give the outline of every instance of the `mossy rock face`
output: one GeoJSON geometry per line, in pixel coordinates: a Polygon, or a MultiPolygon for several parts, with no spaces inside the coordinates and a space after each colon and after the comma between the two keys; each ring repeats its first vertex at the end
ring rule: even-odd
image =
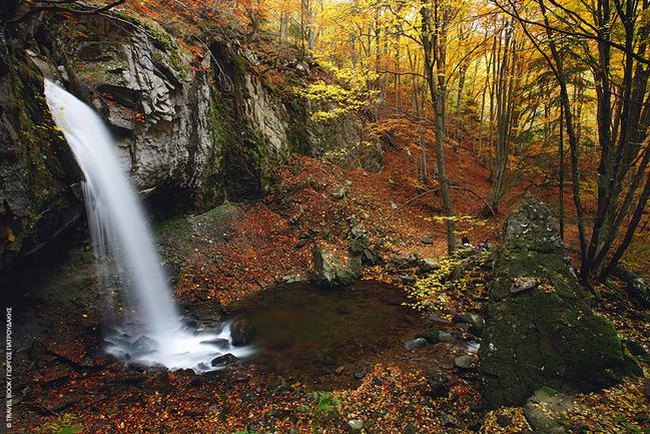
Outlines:
{"type": "Polygon", "coordinates": [[[225,176],[227,181],[225,186],[229,197],[234,200],[248,200],[260,197],[263,193],[263,166],[267,157],[263,146],[259,146],[259,142],[252,132],[244,132],[244,137],[241,141],[236,142],[236,146],[229,146],[226,151],[225,160],[225,176]]]}
{"type": "Polygon", "coordinates": [[[629,372],[631,363],[624,354],[622,344],[612,324],[605,319],[594,314],[585,302],[586,296],[566,258],[566,250],[555,227],[550,210],[537,199],[531,198],[506,221],[504,244],[497,253],[494,274],[487,311],[485,332],[480,351],[480,367],[486,402],[490,408],[506,405],[523,405],[536,389],[546,386],[582,391],[598,390],[616,383],[622,375],[629,372]]]}
{"type": "Polygon", "coordinates": [[[302,137],[307,140],[308,146],[303,146],[302,151],[310,155],[319,157],[345,168],[355,168],[359,167],[373,173],[381,171],[384,166],[384,151],[381,141],[376,137],[371,136],[367,137],[363,133],[362,122],[359,116],[350,112],[344,113],[333,119],[323,120],[312,120],[312,114],[321,110],[328,111],[328,106],[321,104],[308,103],[306,107],[306,122],[303,129],[294,129],[294,137],[302,137]]]}
{"type": "Polygon", "coordinates": [[[39,70],[26,53],[7,46],[4,37],[0,35],[0,109],[2,115],[0,122],[0,271],[9,268],[15,261],[40,252],[45,245],[63,237],[65,233],[82,215],[83,207],[72,186],[80,177],[70,151],[53,124],[43,96],[43,78],[39,70]]]}

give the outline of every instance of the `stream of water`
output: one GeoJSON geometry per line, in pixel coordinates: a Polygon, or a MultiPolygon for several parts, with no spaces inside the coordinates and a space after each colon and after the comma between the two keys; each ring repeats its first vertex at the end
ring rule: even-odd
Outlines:
{"type": "MultiPolygon", "coordinates": [[[[171,289],[155,247],[152,233],[136,192],[120,163],[111,134],[101,118],[91,108],[61,87],[46,78],[45,92],[54,122],[62,131],[84,175],[83,188],[89,228],[95,256],[98,284],[108,295],[119,287],[122,291],[126,312],[113,312],[118,321],[106,335],[108,353],[126,362],[149,366],[162,365],[170,369],[194,369],[197,373],[216,369],[210,361],[228,352],[240,358],[248,355],[252,349],[243,347],[232,347],[230,329],[228,324],[200,333],[183,325],[171,293],[171,289]]],[[[118,310],[116,303],[112,310],[118,310]]]]}

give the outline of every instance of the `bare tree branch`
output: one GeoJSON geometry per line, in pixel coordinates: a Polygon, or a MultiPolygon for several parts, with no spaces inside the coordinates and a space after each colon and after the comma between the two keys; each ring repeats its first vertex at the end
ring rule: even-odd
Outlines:
{"type": "Polygon", "coordinates": [[[116,0],[106,5],[99,7],[89,7],[89,5],[73,0],[63,0],[59,1],[53,0],[43,0],[37,2],[38,5],[29,10],[22,15],[12,20],[8,21],[8,25],[14,26],[28,20],[34,16],[42,12],[72,12],[79,15],[87,15],[98,14],[109,10],[125,2],[125,0],[116,0]],[[70,6],[77,6],[82,9],[63,7],[67,5],[70,6]]]}

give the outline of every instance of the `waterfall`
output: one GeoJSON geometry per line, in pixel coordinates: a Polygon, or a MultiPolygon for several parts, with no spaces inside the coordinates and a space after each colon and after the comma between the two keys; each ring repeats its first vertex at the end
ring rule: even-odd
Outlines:
{"type": "Polygon", "coordinates": [[[63,133],[84,175],[83,189],[89,227],[96,264],[98,285],[102,291],[111,292],[118,285],[122,291],[126,313],[116,314],[117,324],[106,336],[107,352],[126,362],[148,366],[162,365],[170,369],[194,369],[197,373],[215,369],[209,361],[227,352],[239,357],[247,355],[249,348],[231,348],[229,324],[205,333],[185,328],[172,296],[172,292],[154,244],[152,231],[148,224],[137,194],[120,164],[110,132],[100,117],[87,105],[56,84],[45,79],[45,95],[54,121],[63,133]]]}

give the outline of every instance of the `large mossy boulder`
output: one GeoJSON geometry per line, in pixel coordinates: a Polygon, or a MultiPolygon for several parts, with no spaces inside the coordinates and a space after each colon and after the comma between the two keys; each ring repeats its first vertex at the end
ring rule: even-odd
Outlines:
{"type": "Polygon", "coordinates": [[[312,274],[312,280],[317,286],[333,288],[350,285],[356,281],[361,277],[361,261],[359,257],[353,256],[344,251],[341,251],[332,246],[324,245],[316,245],[313,250],[313,258],[314,266],[312,274]]]}
{"type": "Polygon", "coordinates": [[[569,263],[565,248],[559,236],[550,210],[539,200],[530,197],[523,206],[508,218],[505,227],[504,243],[496,254],[494,274],[487,311],[485,332],[480,351],[480,369],[486,402],[490,408],[506,405],[523,405],[536,389],[546,386],[561,389],[584,391],[595,390],[612,385],[634,365],[624,355],[621,340],[610,322],[592,312],[586,302],[587,296],[569,263]]]}

